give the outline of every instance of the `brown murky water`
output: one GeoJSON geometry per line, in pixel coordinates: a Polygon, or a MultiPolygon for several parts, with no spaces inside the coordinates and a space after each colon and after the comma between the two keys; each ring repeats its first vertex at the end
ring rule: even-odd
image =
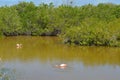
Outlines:
{"type": "Polygon", "coordinates": [[[9,37],[1,38],[0,41],[0,57],[2,60],[0,64],[3,67],[10,69],[12,69],[16,72],[15,73],[16,80],[120,80],[120,48],[104,47],[91,47],[71,46],[62,44],[58,37],[53,37],[28,37],[21,36],[17,37],[9,37]],[[63,68],[57,67],[55,66],[61,64],[63,63],[67,64],[67,67],[63,68]],[[22,44],[22,48],[16,48],[16,44],[18,43],[20,43],[22,44]]]}

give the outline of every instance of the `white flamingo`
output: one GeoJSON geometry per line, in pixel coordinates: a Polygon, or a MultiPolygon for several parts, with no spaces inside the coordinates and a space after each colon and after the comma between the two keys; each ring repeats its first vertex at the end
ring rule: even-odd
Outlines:
{"type": "Polygon", "coordinates": [[[22,44],[16,44],[17,49],[18,48],[21,48],[22,46],[22,44]]]}

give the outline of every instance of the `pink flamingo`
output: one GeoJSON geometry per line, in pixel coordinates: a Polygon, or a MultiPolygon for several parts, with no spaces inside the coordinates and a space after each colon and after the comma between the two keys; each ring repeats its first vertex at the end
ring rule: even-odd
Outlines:
{"type": "Polygon", "coordinates": [[[65,69],[67,66],[67,64],[62,64],[58,65],[55,65],[56,68],[65,69]]]}

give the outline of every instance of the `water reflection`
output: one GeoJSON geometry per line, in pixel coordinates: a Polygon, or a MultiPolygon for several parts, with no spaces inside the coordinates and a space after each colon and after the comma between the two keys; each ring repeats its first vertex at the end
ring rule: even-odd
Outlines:
{"type": "Polygon", "coordinates": [[[4,59],[5,60],[13,60],[18,59],[25,62],[26,61],[35,60],[33,59],[38,59],[43,63],[47,63],[48,61],[52,64],[59,63],[59,64],[64,63],[68,63],[72,61],[73,62],[81,62],[86,66],[91,66],[108,65],[120,66],[120,48],[104,47],[86,47],[70,46],[62,44],[58,38],[54,37],[53,38],[47,37],[13,37],[7,37],[3,39],[0,39],[0,46],[1,44],[0,51],[0,57],[4,59]],[[20,43],[23,44],[23,47],[19,49],[16,49],[16,43],[20,43]]]}
{"type": "Polygon", "coordinates": [[[104,47],[96,47],[92,46],[92,47],[75,46],[71,46],[62,44],[59,38],[55,37],[33,37],[27,36],[29,37],[20,36],[22,37],[9,37],[1,38],[0,41],[0,57],[4,63],[5,68],[9,71],[11,72],[11,70],[15,69],[16,71],[16,80],[62,80],[119,80],[120,78],[120,54],[120,48],[104,47]],[[16,44],[18,43],[22,44],[22,47],[20,48],[16,48],[16,44]],[[63,68],[61,67],[60,66],[62,64],[67,64],[67,66],[63,68]],[[59,67],[56,67],[57,64],[59,67]]]}

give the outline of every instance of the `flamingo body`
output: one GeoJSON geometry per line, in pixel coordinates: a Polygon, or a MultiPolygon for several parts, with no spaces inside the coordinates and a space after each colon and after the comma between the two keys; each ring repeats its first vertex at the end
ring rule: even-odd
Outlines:
{"type": "Polygon", "coordinates": [[[66,67],[68,65],[66,64],[60,64],[60,67],[66,67]]]}
{"type": "Polygon", "coordinates": [[[64,69],[67,68],[67,64],[62,64],[58,65],[55,65],[56,68],[64,69]]]}
{"type": "Polygon", "coordinates": [[[22,46],[22,44],[16,44],[17,49],[18,48],[21,48],[22,46]]]}

